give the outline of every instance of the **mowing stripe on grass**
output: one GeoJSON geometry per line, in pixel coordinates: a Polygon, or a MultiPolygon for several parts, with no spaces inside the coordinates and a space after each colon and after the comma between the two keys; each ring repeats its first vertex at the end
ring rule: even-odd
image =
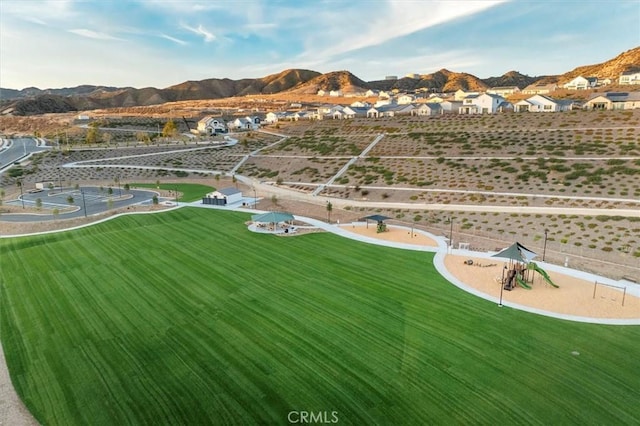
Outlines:
{"type": "Polygon", "coordinates": [[[444,281],[433,268],[433,254],[374,246],[322,233],[283,238],[247,232],[247,214],[205,209],[185,208],[154,215],[129,216],[67,233],[0,240],[1,337],[15,388],[43,424],[114,424],[133,423],[176,424],[285,423],[289,410],[338,411],[341,424],[381,423],[410,424],[439,423],[636,423],[640,421],[637,358],[640,326],[615,327],[567,322],[504,308],[469,295],[444,281]]]}

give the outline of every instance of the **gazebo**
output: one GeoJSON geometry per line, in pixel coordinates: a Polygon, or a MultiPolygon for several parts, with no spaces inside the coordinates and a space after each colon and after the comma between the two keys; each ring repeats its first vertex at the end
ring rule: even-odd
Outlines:
{"type": "Polygon", "coordinates": [[[284,212],[266,212],[268,213],[257,214],[252,216],[252,222],[249,227],[249,229],[255,232],[268,233],[289,233],[296,229],[290,223],[295,219],[292,214],[284,212]]]}

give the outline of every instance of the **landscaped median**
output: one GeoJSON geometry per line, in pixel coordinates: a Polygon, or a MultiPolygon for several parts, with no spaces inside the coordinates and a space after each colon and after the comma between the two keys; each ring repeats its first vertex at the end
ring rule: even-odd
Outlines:
{"type": "Polygon", "coordinates": [[[375,246],[320,232],[287,239],[247,232],[248,214],[188,207],[156,214],[124,216],[86,228],[54,234],[0,240],[1,336],[13,383],[28,407],[42,424],[128,424],[155,423],[194,424],[286,423],[290,411],[336,412],[341,424],[560,423],[632,424],[640,422],[637,358],[638,325],[614,327],[567,322],[496,306],[452,286],[434,270],[432,253],[375,246]]]}

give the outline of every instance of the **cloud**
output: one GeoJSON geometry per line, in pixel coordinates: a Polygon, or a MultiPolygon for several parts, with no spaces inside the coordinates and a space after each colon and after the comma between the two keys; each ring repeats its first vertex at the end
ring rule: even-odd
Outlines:
{"type": "Polygon", "coordinates": [[[185,45],[189,44],[187,42],[170,36],[165,34],[161,34],[160,37],[164,38],[171,41],[181,45],[185,45]]]}
{"type": "Polygon", "coordinates": [[[88,29],[72,29],[67,31],[69,32],[83,37],[90,38],[100,40],[123,40],[105,33],[96,32],[88,29]]]}
{"type": "Polygon", "coordinates": [[[504,2],[504,0],[488,1],[470,1],[412,2],[396,0],[388,0],[383,7],[373,8],[363,13],[360,8],[349,11],[346,15],[339,16],[331,12],[326,12],[322,19],[327,25],[326,31],[319,35],[315,33],[310,36],[306,43],[306,50],[299,57],[316,56],[327,57],[336,56],[362,49],[383,44],[388,41],[406,36],[413,33],[469,15],[477,13],[504,2]]]}
{"type": "Polygon", "coordinates": [[[207,30],[204,26],[200,24],[197,28],[184,24],[181,24],[183,28],[200,36],[202,36],[205,42],[211,42],[216,40],[216,36],[211,32],[207,30]]]}

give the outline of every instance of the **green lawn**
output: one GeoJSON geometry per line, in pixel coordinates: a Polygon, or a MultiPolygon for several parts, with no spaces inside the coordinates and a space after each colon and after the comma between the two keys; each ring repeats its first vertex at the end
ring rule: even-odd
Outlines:
{"type": "MultiPolygon", "coordinates": [[[[177,201],[184,202],[193,202],[202,199],[206,194],[216,190],[213,187],[201,184],[183,183],[160,183],[159,189],[173,191],[177,191],[182,194],[177,201]]],[[[158,185],[151,183],[130,183],[131,188],[147,188],[158,189],[158,185]]]]}
{"type": "Polygon", "coordinates": [[[0,240],[1,336],[12,379],[23,400],[41,423],[49,425],[152,424],[286,424],[289,410],[336,411],[341,424],[640,424],[639,326],[600,326],[561,321],[504,308],[462,292],[439,276],[433,267],[431,254],[373,246],[319,233],[290,238],[251,234],[243,224],[249,215],[207,209],[185,208],[159,214],[128,216],[83,229],[51,235],[0,240]]]}

